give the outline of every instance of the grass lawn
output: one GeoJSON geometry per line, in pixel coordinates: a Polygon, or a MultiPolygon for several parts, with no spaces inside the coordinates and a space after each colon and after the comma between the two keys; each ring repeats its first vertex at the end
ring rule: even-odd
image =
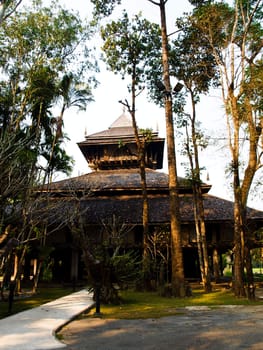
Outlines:
{"type": "MultiPolygon", "coordinates": [[[[214,285],[212,293],[204,293],[203,289],[199,285],[199,287],[192,288],[193,295],[191,297],[183,298],[166,298],[158,296],[157,293],[126,291],[121,292],[122,301],[122,305],[101,305],[102,318],[128,319],[149,318],[156,318],[178,314],[179,310],[178,309],[188,306],[209,306],[215,308],[220,305],[263,305],[263,301],[259,300],[252,302],[244,298],[238,298],[234,297],[230,289],[226,289],[224,286],[214,285]]],[[[94,310],[91,310],[90,312],[81,316],[82,317],[94,317],[94,310]]]]}
{"type": "MultiPolygon", "coordinates": [[[[226,288],[225,284],[213,285],[213,291],[210,293],[205,293],[200,285],[192,286],[193,296],[184,298],[168,298],[160,297],[157,293],[143,292],[137,292],[130,290],[122,291],[121,294],[122,303],[119,305],[101,305],[102,318],[130,319],[147,318],[155,318],[178,314],[180,308],[188,306],[208,306],[216,308],[219,305],[263,305],[263,299],[253,302],[251,302],[244,298],[235,298],[231,290],[226,288]]],[[[13,305],[11,315],[40,305],[72,293],[72,287],[54,286],[45,285],[39,287],[39,292],[34,295],[25,293],[20,297],[15,299],[13,305]]],[[[0,301],[0,318],[8,317],[8,302],[0,301]]],[[[94,308],[88,313],[80,317],[94,317],[94,308]]]]}

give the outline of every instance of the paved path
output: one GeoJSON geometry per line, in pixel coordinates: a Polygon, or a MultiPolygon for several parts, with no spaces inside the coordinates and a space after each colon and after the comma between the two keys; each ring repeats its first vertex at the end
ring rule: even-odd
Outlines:
{"type": "Polygon", "coordinates": [[[92,296],[86,289],[72,294],[27,311],[22,312],[0,320],[0,350],[43,350],[63,348],[67,347],[55,338],[54,334],[57,329],[71,320],[79,314],[91,307],[94,303],[92,299],[92,296]]]}
{"type": "Polygon", "coordinates": [[[0,320],[0,350],[54,350],[62,348],[66,350],[165,350],[173,349],[180,350],[263,350],[263,306],[224,306],[215,308],[203,307],[194,307],[178,308],[178,315],[156,319],[136,320],[114,320],[99,318],[87,318],[75,320],[69,323],[73,319],[79,314],[88,309],[94,304],[92,297],[85,289],[41,306],[0,320]],[[63,343],[57,340],[54,335],[55,330],[68,323],[61,331],[63,343]]]}
{"type": "Polygon", "coordinates": [[[136,320],[122,320],[89,318],[77,320],[69,324],[61,330],[62,339],[68,346],[65,350],[168,350],[172,349],[179,350],[263,350],[263,306],[226,306],[212,309],[208,307],[191,307],[178,309],[178,315],[156,319],[136,320]]]}

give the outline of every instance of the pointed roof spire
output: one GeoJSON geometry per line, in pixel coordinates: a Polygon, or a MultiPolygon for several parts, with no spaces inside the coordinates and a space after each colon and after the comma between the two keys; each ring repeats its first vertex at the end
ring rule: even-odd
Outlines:
{"type": "Polygon", "coordinates": [[[132,122],[131,118],[127,113],[126,115],[126,110],[124,106],[123,108],[123,113],[111,124],[109,128],[124,127],[132,127],[132,122]]]}

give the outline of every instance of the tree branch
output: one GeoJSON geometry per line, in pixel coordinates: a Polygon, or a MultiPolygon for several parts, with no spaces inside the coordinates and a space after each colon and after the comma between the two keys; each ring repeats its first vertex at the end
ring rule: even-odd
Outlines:
{"type": "Polygon", "coordinates": [[[6,0],[0,0],[0,24],[14,13],[19,5],[21,4],[22,0],[18,0],[16,4],[14,4],[14,6],[6,15],[5,13],[6,9],[12,2],[12,1],[10,2],[6,0]]]}

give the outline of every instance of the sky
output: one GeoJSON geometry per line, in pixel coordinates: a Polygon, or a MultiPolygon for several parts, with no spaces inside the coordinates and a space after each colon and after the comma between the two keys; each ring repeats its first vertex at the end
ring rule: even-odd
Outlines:
{"type": "MultiPolygon", "coordinates": [[[[64,129],[70,140],[66,142],[65,147],[69,155],[73,157],[75,161],[74,169],[71,176],[77,176],[89,172],[90,170],[84,157],[77,146],[77,142],[85,141],[85,133],[88,135],[107,129],[123,112],[123,106],[117,101],[126,99],[130,100],[129,94],[127,90],[127,83],[118,76],[106,70],[101,62],[101,72],[96,76],[100,83],[98,88],[93,91],[94,101],[88,105],[86,112],[77,112],[73,109],[66,112],[64,120],[64,129]]],[[[229,186],[231,179],[226,177],[225,170],[228,161],[227,156],[227,141],[220,138],[224,133],[224,113],[219,91],[213,91],[208,96],[204,96],[198,106],[198,117],[205,127],[207,133],[211,138],[210,142],[213,146],[208,148],[200,154],[200,160],[201,166],[205,166],[203,181],[212,185],[212,187],[209,193],[219,197],[232,200],[232,192],[229,186]],[[216,145],[214,141],[217,140],[216,145]]],[[[136,103],[137,107],[136,116],[139,127],[146,128],[151,128],[159,131],[159,137],[166,137],[165,124],[165,118],[164,109],[156,106],[147,100],[147,95],[144,93],[137,98],[136,103]]],[[[146,0],[123,0],[123,4],[130,16],[137,14],[140,10],[145,18],[159,24],[160,20],[159,7],[152,4],[146,0]]],[[[191,6],[187,0],[169,0],[166,9],[168,34],[175,30],[174,25],[176,18],[191,10],[191,6]]],[[[91,18],[92,6],[88,0],[59,0],[65,7],[74,9],[80,12],[81,16],[91,18]]],[[[177,152],[178,176],[185,176],[185,171],[183,166],[181,166],[182,159],[179,153],[179,145],[175,141],[177,152]]],[[[263,210],[263,206],[260,200],[254,198],[249,201],[250,206],[263,210]]],[[[123,7],[119,7],[114,15],[116,20],[121,14],[123,7]]],[[[167,168],[166,153],[165,152],[164,167],[162,171],[167,172],[167,168]]],[[[97,45],[102,44],[98,41],[97,45]]]]}

